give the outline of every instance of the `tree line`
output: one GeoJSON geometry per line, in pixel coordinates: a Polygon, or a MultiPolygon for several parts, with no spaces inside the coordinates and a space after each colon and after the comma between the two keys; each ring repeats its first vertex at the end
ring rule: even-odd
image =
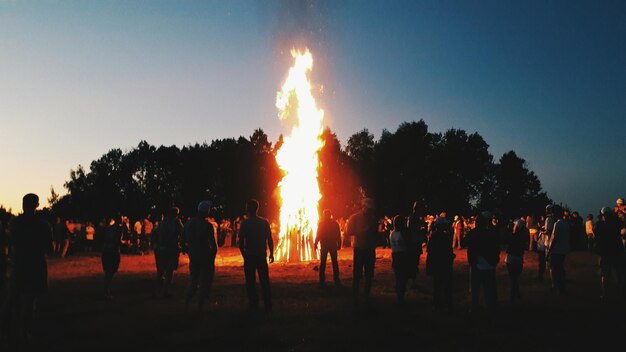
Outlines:
{"type": "MultiPolygon", "coordinates": [[[[514,151],[507,152],[495,162],[484,139],[477,133],[469,134],[461,129],[450,129],[443,133],[430,132],[426,123],[422,120],[402,123],[394,133],[384,129],[378,141],[367,129],[352,134],[344,147],[328,127],[323,132],[324,145],[319,154],[320,163],[318,179],[322,195],[319,208],[331,210],[336,217],[346,217],[359,208],[363,196],[375,198],[380,215],[408,213],[415,202],[418,212],[429,215],[444,211],[450,214],[469,215],[479,210],[488,209],[506,218],[543,213],[544,206],[551,202],[542,188],[538,178],[514,151]]],[[[282,136],[273,144],[262,129],[257,129],[248,137],[216,139],[211,142],[184,146],[155,146],[143,141],[130,150],[112,149],[90,164],[88,170],[81,165],[70,171],[70,179],[63,185],[68,192],[60,197],[53,189],[49,198],[52,213],[65,218],[76,218],[97,221],[105,217],[121,214],[139,218],[152,211],[161,213],[173,205],[178,206],[183,214],[192,215],[199,200],[211,200],[215,205],[214,214],[218,217],[233,218],[242,215],[247,198],[257,198],[266,217],[277,219],[280,205],[276,189],[282,175],[273,155],[282,144],[282,136]]]]}

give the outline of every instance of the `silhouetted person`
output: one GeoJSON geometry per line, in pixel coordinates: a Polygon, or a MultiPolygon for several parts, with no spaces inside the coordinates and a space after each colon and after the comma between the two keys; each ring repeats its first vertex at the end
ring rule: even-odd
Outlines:
{"type": "Polygon", "coordinates": [[[414,258],[410,248],[414,245],[411,234],[407,229],[407,222],[405,217],[397,215],[392,219],[394,228],[389,237],[392,254],[392,267],[395,277],[395,289],[397,301],[400,305],[404,305],[404,298],[408,281],[412,276],[415,270],[414,258]]]}
{"type": "Polygon", "coordinates": [[[53,226],[53,250],[54,254],[60,257],[64,257],[68,249],[69,245],[69,232],[66,223],[62,221],[61,217],[57,216],[55,222],[53,226]]]}
{"type": "Polygon", "coordinates": [[[198,311],[201,312],[204,305],[204,301],[210,294],[215,272],[215,259],[218,249],[216,239],[216,229],[213,223],[209,221],[209,214],[212,204],[210,201],[203,201],[198,204],[197,211],[197,215],[189,219],[184,226],[184,246],[188,254],[189,258],[190,281],[185,300],[185,311],[187,311],[191,300],[199,290],[197,305],[198,311]]]}
{"type": "Polygon", "coordinates": [[[338,262],[337,253],[341,246],[341,235],[339,225],[332,217],[330,210],[324,210],[322,220],[319,222],[315,242],[315,248],[320,245],[319,281],[321,286],[325,286],[325,271],[328,254],[330,254],[333,272],[333,278],[335,285],[340,285],[339,269],[338,262]]]}
{"type": "Polygon", "coordinates": [[[178,269],[180,250],[180,243],[182,242],[183,230],[183,225],[181,221],[178,217],[180,210],[176,207],[172,207],[167,213],[165,219],[159,223],[152,233],[152,244],[154,249],[154,253],[156,266],[156,285],[153,294],[154,298],[160,294],[165,298],[169,297],[169,290],[172,280],[174,271],[178,269]]]}
{"type": "Polygon", "coordinates": [[[552,204],[548,204],[545,208],[546,214],[545,220],[540,231],[537,243],[538,265],[538,281],[542,282],[544,277],[546,268],[547,260],[546,256],[551,238],[555,221],[553,210],[554,206],[552,204]]]}
{"type": "Polygon", "coordinates": [[[258,274],[260,284],[264,302],[264,310],[271,311],[272,307],[271,290],[270,285],[268,263],[268,250],[269,252],[269,263],[273,263],[274,259],[273,252],[274,248],[272,236],[269,222],[264,218],[258,216],[259,202],[253,199],[247,202],[246,209],[247,218],[242,221],[239,234],[239,247],[244,260],[244,268],[247,296],[248,294],[248,306],[249,310],[257,310],[259,300],[256,289],[256,275],[258,274]]]}
{"type": "Polygon", "coordinates": [[[614,211],[609,207],[605,207],[601,209],[602,219],[596,225],[594,232],[596,236],[595,243],[595,251],[600,257],[601,295],[601,300],[606,300],[612,275],[615,273],[617,284],[620,290],[620,294],[626,298],[625,283],[626,256],[625,255],[623,242],[620,233],[621,225],[614,211]]]}
{"type": "MultiPolygon", "coordinates": [[[[37,298],[46,293],[48,288],[47,253],[52,252],[52,229],[50,224],[36,215],[36,210],[39,205],[39,196],[30,193],[23,196],[23,214],[13,219],[9,226],[9,240],[12,269],[9,279],[8,296],[3,307],[3,317],[10,316],[10,334],[9,338],[12,345],[19,350],[26,349],[37,298]]],[[[6,331],[7,327],[3,326],[1,330],[6,331]]]]}
{"type": "Polygon", "coordinates": [[[585,225],[586,241],[586,246],[587,250],[592,251],[593,251],[595,246],[594,243],[595,239],[594,228],[595,227],[593,219],[593,214],[588,214],[586,218],[585,225]]]}
{"type": "Polygon", "coordinates": [[[483,292],[486,309],[492,314],[496,312],[497,306],[496,268],[499,261],[499,256],[500,250],[498,240],[498,232],[491,221],[493,217],[490,212],[484,211],[476,217],[474,228],[470,230],[464,241],[467,248],[467,257],[470,268],[470,272],[471,312],[476,312],[479,306],[481,292],[483,292]]]}
{"type": "Polygon", "coordinates": [[[418,213],[417,202],[414,202],[412,209],[407,221],[407,229],[411,236],[413,243],[409,244],[409,256],[412,258],[414,267],[411,278],[413,281],[413,286],[414,288],[417,276],[418,271],[419,273],[420,258],[423,252],[422,245],[426,242],[428,225],[425,221],[423,216],[418,213]]]}
{"type": "Polygon", "coordinates": [[[561,295],[567,295],[566,284],[565,259],[571,248],[570,235],[570,225],[568,219],[563,218],[563,211],[560,206],[554,205],[553,210],[554,216],[556,220],[553,230],[548,249],[547,259],[549,259],[552,282],[552,288],[557,289],[561,295]]]}
{"type": "Polygon", "coordinates": [[[529,232],[526,226],[526,222],[524,220],[518,219],[515,224],[506,251],[507,255],[505,259],[507,270],[511,281],[510,296],[511,303],[516,300],[521,300],[521,294],[519,285],[519,281],[523,268],[523,262],[524,252],[528,245],[530,238],[529,232]]]}
{"type": "Polygon", "coordinates": [[[105,228],[102,235],[102,245],[101,258],[102,266],[105,278],[104,285],[104,299],[109,300],[113,299],[111,292],[111,286],[114,275],[118,272],[121,258],[120,255],[120,249],[122,244],[123,230],[123,225],[119,216],[110,217],[108,225],[105,228]]]}
{"type": "Polygon", "coordinates": [[[431,233],[427,248],[427,253],[426,268],[427,274],[433,278],[433,301],[435,310],[440,311],[444,309],[451,312],[452,306],[452,278],[454,255],[452,246],[453,232],[451,224],[446,218],[446,213],[441,213],[431,226],[431,233]]]}
{"type": "Polygon", "coordinates": [[[0,302],[3,302],[5,295],[5,288],[7,280],[8,248],[7,227],[4,221],[0,220],[0,302]]]}
{"type": "Polygon", "coordinates": [[[359,303],[359,288],[361,279],[364,275],[365,280],[364,287],[364,297],[367,303],[369,300],[372,282],[374,273],[376,257],[376,251],[375,251],[378,233],[378,223],[376,218],[374,201],[370,198],[366,198],[363,202],[361,210],[348,218],[347,231],[349,236],[354,236],[353,253],[353,281],[352,285],[353,291],[353,302],[355,306],[359,303]]]}

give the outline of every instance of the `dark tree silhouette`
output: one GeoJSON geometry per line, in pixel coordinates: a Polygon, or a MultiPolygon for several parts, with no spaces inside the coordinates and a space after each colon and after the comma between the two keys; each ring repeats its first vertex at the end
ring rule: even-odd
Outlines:
{"type": "MultiPolygon", "coordinates": [[[[513,151],[504,154],[495,165],[488,145],[478,133],[468,134],[462,129],[450,129],[444,133],[430,133],[424,120],[402,123],[394,133],[384,129],[378,142],[366,128],[350,136],[344,149],[333,132],[327,128],[322,133],[324,144],[319,154],[320,165],[318,179],[323,197],[319,209],[329,208],[337,216],[347,216],[358,208],[363,194],[375,198],[381,214],[407,213],[416,201],[421,212],[432,214],[443,210],[456,214],[467,214],[484,209],[495,210],[508,217],[540,212],[550,200],[542,189],[537,177],[513,151]]],[[[268,219],[278,218],[279,204],[276,191],[282,174],[276,163],[275,153],[282,146],[283,135],[272,145],[263,129],[256,129],[250,137],[217,139],[209,143],[188,145],[181,148],[174,146],[152,146],[145,140],[129,151],[113,149],[91,163],[88,171],[80,165],[70,172],[70,179],[64,184],[68,194],[60,197],[51,189],[51,206],[55,214],[95,221],[117,213],[139,218],[150,212],[161,213],[172,205],[178,206],[183,214],[193,214],[198,201],[208,199],[214,202],[216,216],[232,218],[242,215],[246,200],[252,197],[258,199],[268,219]]]]}

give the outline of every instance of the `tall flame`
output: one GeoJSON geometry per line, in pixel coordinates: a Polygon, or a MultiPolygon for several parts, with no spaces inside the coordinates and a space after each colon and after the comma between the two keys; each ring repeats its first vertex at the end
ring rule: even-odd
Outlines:
{"type": "Polygon", "coordinates": [[[282,121],[296,114],[297,119],[292,128],[291,135],[284,138],[284,142],[276,154],[276,160],[284,175],[278,186],[281,200],[279,237],[276,251],[276,259],[288,261],[309,261],[317,258],[317,254],[313,245],[319,219],[318,203],[321,197],[318,181],[319,151],[323,145],[322,135],[324,110],[318,108],[311,91],[312,87],[307,75],[312,69],[313,57],[307,48],[304,53],[294,50],[290,51],[295,60],[281,89],[277,94],[276,106],[279,110],[279,116],[282,121]]]}

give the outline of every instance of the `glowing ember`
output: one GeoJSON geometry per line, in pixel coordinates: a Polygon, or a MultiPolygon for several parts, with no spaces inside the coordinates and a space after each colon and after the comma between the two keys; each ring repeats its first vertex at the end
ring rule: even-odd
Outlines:
{"type": "Polygon", "coordinates": [[[291,135],[284,138],[284,142],[276,155],[277,162],[284,175],[278,185],[281,203],[280,214],[280,227],[278,243],[276,250],[276,259],[287,261],[310,261],[318,257],[313,245],[319,219],[318,204],[321,197],[318,181],[319,151],[323,145],[322,138],[324,111],[317,108],[316,103],[311,91],[311,84],[306,74],[312,69],[313,57],[307,48],[304,53],[294,50],[290,51],[296,63],[290,68],[288,76],[281,89],[277,94],[276,105],[279,110],[279,117],[284,120],[296,114],[297,118],[291,131],[291,135]]]}

